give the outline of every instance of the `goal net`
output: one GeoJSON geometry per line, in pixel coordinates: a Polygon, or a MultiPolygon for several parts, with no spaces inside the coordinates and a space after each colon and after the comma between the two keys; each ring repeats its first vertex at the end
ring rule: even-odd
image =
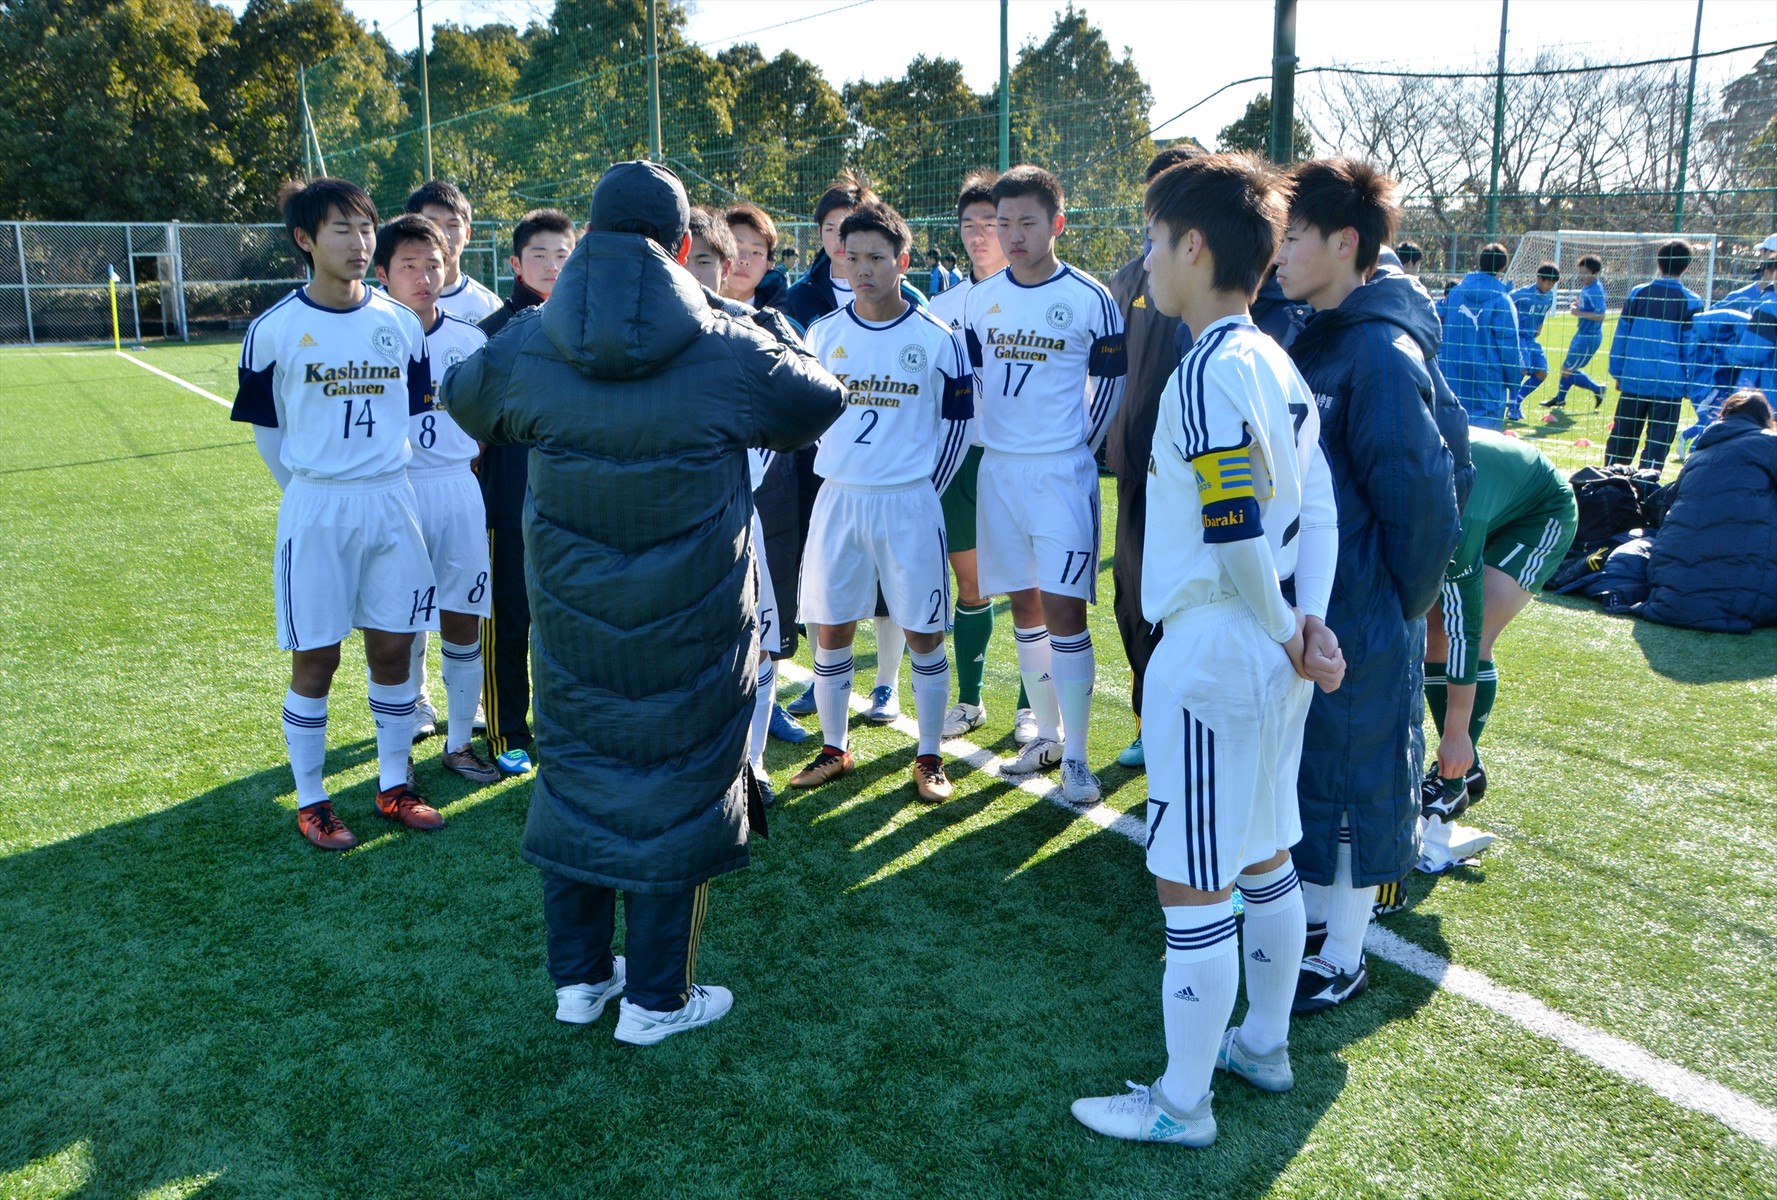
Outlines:
{"type": "Polygon", "coordinates": [[[1653,233],[1569,230],[1528,232],[1520,237],[1507,272],[1513,287],[1534,283],[1539,264],[1554,261],[1561,270],[1558,310],[1564,310],[1577,273],[1577,260],[1584,255],[1595,255],[1603,261],[1603,277],[1613,310],[1619,308],[1628,289],[1653,278],[1656,273],[1655,257],[1659,246],[1678,237],[1690,243],[1694,256],[1683,282],[1705,298],[1713,296],[1718,236],[1714,232],[1653,233]]]}

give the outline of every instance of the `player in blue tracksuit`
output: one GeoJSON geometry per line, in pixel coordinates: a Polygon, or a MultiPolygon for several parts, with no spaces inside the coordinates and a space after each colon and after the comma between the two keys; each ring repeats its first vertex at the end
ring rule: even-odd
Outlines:
{"type": "Polygon", "coordinates": [[[1758,248],[1759,258],[1754,271],[1752,282],[1728,294],[1717,306],[1737,309],[1749,313],[1764,301],[1777,294],[1777,234],[1773,234],[1762,242],[1758,248]]]}
{"type": "Polygon", "coordinates": [[[1562,365],[1560,382],[1556,395],[1542,404],[1545,408],[1564,407],[1568,390],[1576,384],[1594,393],[1594,409],[1602,405],[1606,388],[1586,375],[1584,369],[1600,347],[1607,301],[1604,287],[1600,280],[1603,264],[1599,256],[1587,254],[1577,260],[1579,293],[1569,307],[1579,323],[1562,365]]]}
{"type": "Polygon", "coordinates": [[[1619,318],[1610,349],[1609,371],[1616,378],[1621,396],[1605,452],[1606,465],[1631,463],[1645,428],[1646,440],[1639,459],[1640,468],[1661,471],[1676,432],[1682,400],[1690,393],[1696,351],[1693,318],[1703,308],[1701,299],[1678,281],[1693,257],[1690,244],[1677,239],[1662,244],[1656,254],[1657,278],[1631,290],[1619,318]]]}
{"type": "Polygon", "coordinates": [[[1517,315],[1502,275],[1511,258],[1503,245],[1489,242],[1478,255],[1477,269],[1466,275],[1448,295],[1443,320],[1443,343],[1438,358],[1448,382],[1462,401],[1473,425],[1503,431],[1509,401],[1523,374],[1517,315]]]}
{"type": "Polygon", "coordinates": [[[1547,378],[1548,370],[1547,358],[1538,339],[1544,321],[1552,309],[1555,301],[1554,289],[1560,278],[1559,268],[1554,262],[1544,262],[1538,267],[1536,283],[1512,290],[1509,295],[1517,314],[1520,352],[1524,365],[1524,377],[1514,393],[1507,409],[1510,420],[1522,420],[1521,404],[1547,378]]]}
{"type": "Polygon", "coordinates": [[[1695,338],[1691,399],[1698,421],[1679,435],[1681,458],[1686,444],[1693,441],[1715,420],[1723,402],[1735,391],[1741,372],[1742,347],[1751,321],[1746,312],[1727,306],[1723,304],[1697,314],[1692,321],[1695,338]]]}

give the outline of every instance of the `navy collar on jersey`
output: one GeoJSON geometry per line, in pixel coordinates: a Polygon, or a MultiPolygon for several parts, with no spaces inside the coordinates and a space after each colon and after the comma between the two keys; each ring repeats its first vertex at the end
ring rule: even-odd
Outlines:
{"type": "Polygon", "coordinates": [[[337,314],[345,314],[358,311],[370,303],[376,289],[366,284],[364,290],[364,298],[358,304],[348,308],[334,308],[320,304],[312,299],[308,294],[306,285],[296,290],[303,303],[322,312],[337,314]]]}
{"type": "Polygon", "coordinates": [[[452,290],[441,292],[439,299],[451,298],[461,294],[469,287],[472,280],[466,273],[460,273],[458,285],[452,290]]]}
{"type": "Polygon", "coordinates": [[[1011,284],[1017,287],[1029,290],[1039,288],[1066,276],[1070,271],[1069,264],[1058,260],[1057,270],[1049,277],[1037,284],[1027,285],[1020,283],[1013,274],[1009,264],[1002,272],[1011,284]]]}
{"type": "Polygon", "coordinates": [[[855,301],[847,303],[844,309],[845,313],[858,325],[865,329],[873,331],[884,331],[893,328],[913,316],[918,306],[908,300],[906,309],[900,316],[889,322],[880,324],[867,321],[855,312],[855,301]]]}
{"type": "Polygon", "coordinates": [[[442,327],[449,315],[441,308],[435,308],[436,319],[433,325],[425,331],[426,336],[430,336],[442,327]]]}
{"type": "Polygon", "coordinates": [[[1210,333],[1220,328],[1242,326],[1256,328],[1249,312],[1243,312],[1222,317],[1210,323],[1196,336],[1199,344],[1210,333]]]}

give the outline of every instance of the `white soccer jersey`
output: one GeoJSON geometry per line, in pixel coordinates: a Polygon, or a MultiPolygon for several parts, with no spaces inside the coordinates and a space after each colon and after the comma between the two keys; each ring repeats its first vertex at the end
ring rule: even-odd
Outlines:
{"type": "Polygon", "coordinates": [[[502,301],[495,293],[465,273],[460,278],[456,287],[439,295],[436,304],[439,309],[472,324],[476,324],[502,307],[502,301]]]}
{"type": "Polygon", "coordinates": [[[748,454],[748,459],[751,489],[756,492],[763,482],[776,452],[761,448],[751,448],[748,454]]]}
{"type": "Polygon", "coordinates": [[[440,384],[449,368],[465,360],[485,345],[487,338],[474,323],[439,310],[436,322],[426,336],[426,346],[432,374],[433,407],[413,417],[409,433],[412,449],[410,469],[465,466],[479,454],[478,443],[461,429],[450,415],[437,406],[440,384]]]}
{"type": "Polygon", "coordinates": [[[376,288],[365,288],[365,299],[352,309],[340,310],[319,306],[299,287],[253,321],[245,334],[239,366],[239,384],[231,415],[234,420],[283,430],[280,461],[293,475],[320,479],[361,480],[402,470],[409,460],[408,417],[431,409],[432,380],[424,332],[413,312],[376,288]]]}
{"type": "Polygon", "coordinates": [[[963,281],[928,299],[927,304],[928,309],[960,334],[964,331],[965,298],[975,285],[972,277],[965,277],[963,281]]]}
{"type": "Polygon", "coordinates": [[[847,410],[820,439],[814,466],[816,473],[831,482],[865,486],[900,486],[929,478],[940,492],[954,473],[966,449],[973,404],[973,381],[962,339],[922,307],[912,304],[897,320],[881,325],[863,321],[851,305],[817,319],[808,330],[807,344],[823,366],[847,387],[847,410]]]}
{"type": "Polygon", "coordinates": [[[1121,314],[1108,290],[1093,278],[1063,263],[1046,282],[1028,287],[1015,281],[1008,268],[978,283],[966,295],[964,320],[971,360],[976,368],[980,442],[989,450],[1019,454],[1059,454],[1082,447],[1096,450],[1121,399],[1128,359],[1121,314]]]}
{"type": "Polygon", "coordinates": [[[1144,618],[1157,623],[1188,609],[1240,595],[1216,554],[1215,545],[1260,536],[1267,540],[1278,577],[1289,578],[1296,569],[1299,533],[1308,526],[1320,530],[1338,524],[1331,475],[1319,445],[1319,415],[1313,396],[1286,352],[1243,315],[1220,319],[1204,329],[1162,392],[1149,469],[1148,515],[1141,598],[1144,618]]]}

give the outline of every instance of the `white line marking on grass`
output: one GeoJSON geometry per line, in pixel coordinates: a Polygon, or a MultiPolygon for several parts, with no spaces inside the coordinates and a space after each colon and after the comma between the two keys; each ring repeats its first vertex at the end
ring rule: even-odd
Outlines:
{"type": "MultiPolygon", "coordinates": [[[[1618,1077],[1641,1084],[1675,1104],[1713,1118],[1767,1148],[1777,1151],[1777,1112],[1677,1064],[1666,1061],[1633,1044],[1558,1013],[1533,996],[1496,984],[1480,972],[1453,964],[1373,922],[1364,949],[1452,993],[1483,1006],[1589,1060],[1618,1077]]],[[[1145,822],[1100,803],[1082,810],[1064,800],[1058,783],[1039,775],[1018,782],[1018,789],[1048,801],[1138,845],[1145,846],[1147,835],[1145,822]]],[[[945,751],[976,770],[998,774],[998,755],[964,739],[944,740],[945,751]]],[[[813,674],[795,663],[779,662],[778,679],[806,683],[813,674]]],[[[917,739],[917,723],[904,716],[886,726],[917,739]]],[[[853,694],[850,707],[860,712],[870,707],[867,698],[853,694]]]]}
{"type": "Polygon", "coordinates": [[[221,406],[232,409],[232,403],[203,388],[193,384],[135,357],[127,352],[115,351],[118,356],[189,391],[193,392],[221,406]]]}

